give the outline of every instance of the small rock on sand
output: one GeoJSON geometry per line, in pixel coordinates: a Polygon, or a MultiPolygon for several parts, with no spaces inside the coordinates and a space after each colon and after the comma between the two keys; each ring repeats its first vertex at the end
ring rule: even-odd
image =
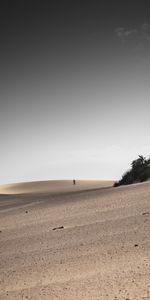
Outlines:
{"type": "Polygon", "coordinates": [[[64,228],[64,226],[61,226],[53,228],[53,230],[65,229],[64,228]]]}

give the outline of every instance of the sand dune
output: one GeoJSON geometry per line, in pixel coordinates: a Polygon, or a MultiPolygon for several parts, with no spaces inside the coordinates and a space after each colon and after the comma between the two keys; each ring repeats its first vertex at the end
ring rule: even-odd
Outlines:
{"type": "Polygon", "coordinates": [[[25,182],[13,184],[0,185],[0,193],[3,194],[11,194],[28,193],[32,193],[51,192],[63,192],[79,190],[91,189],[95,188],[111,186],[113,185],[113,181],[105,180],[76,180],[76,184],[74,186],[72,180],[52,180],[48,181],[44,181],[30,182],[25,182]]]}
{"type": "Polygon", "coordinates": [[[87,184],[80,183],[82,189],[74,191],[71,182],[66,183],[67,193],[62,190],[56,193],[44,192],[37,194],[37,189],[33,189],[31,194],[27,193],[15,195],[0,195],[0,241],[1,245],[0,260],[0,299],[30,299],[38,300],[45,299],[77,300],[82,299],[91,300],[134,300],[149,299],[150,295],[150,199],[150,182],[123,187],[115,188],[110,187],[97,189],[97,183],[93,183],[87,190],[87,184]],[[71,189],[67,189],[70,184],[71,189]]]}

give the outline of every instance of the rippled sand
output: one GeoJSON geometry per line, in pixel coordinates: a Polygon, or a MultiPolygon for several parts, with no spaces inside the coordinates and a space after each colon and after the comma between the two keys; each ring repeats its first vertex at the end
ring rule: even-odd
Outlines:
{"type": "Polygon", "coordinates": [[[131,300],[149,299],[150,295],[150,182],[123,187],[115,188],[110,187],[111,182],[78,182],[74,187],[71,181],[58,183],[48,188],[41,188],[37,183],[32,184],[32,191],[27,186],[17,186],[13,189],[1,187],[1,193],[15,192],[19,194],[0,195],[0,299],[33,299],[37,300],[46,299],[77,300],[81,299],[92,300],[110,299],[131,300]]]}

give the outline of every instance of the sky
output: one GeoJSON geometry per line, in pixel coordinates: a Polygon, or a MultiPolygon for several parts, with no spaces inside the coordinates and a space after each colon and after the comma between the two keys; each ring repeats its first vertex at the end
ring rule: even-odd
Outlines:
{"type": "Polygon", "coordinates": [[[0,122],[0,184],[6,183],[37,180],[66,179],[119,179],[126,170],[130,167],[130,163],[140,154],[148,157],[150,153],[150,144],[148,136],[150,129],[149,115],[150,107],[150,20],[149,1],[64,1],[31,1],[4,1],[0,5],[0,122]]]}

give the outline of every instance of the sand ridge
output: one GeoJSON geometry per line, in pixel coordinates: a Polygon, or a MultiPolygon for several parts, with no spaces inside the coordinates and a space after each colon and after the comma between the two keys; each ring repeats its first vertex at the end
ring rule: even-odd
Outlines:
{"type": "Polygon", "coordinates": [[[73,181],[74,180],[50,180],[48,181],[43,181],[23,182],[22,183],[10,184],[0,185],[0,194],[10,194],[31,193],[52,192],[59,192],[57,193],[63,192],[89,189],[105,187],[112,186],[114,181],[110,180],[75,180],[76,184],[74,186],[73,181]]]}

